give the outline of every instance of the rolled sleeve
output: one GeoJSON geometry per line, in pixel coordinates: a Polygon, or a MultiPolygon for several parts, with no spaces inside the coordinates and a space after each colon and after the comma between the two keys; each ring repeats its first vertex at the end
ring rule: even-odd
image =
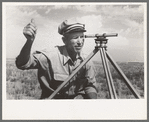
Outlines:
{"type": "Polygon", "coordinates": [[[18,65],[17,63],[19,55],[16,59],[16,65],[18,69],[23,69],[21,70],[29,69],[31,65],[32,61],[32,57],[31,55],[27,63],[23,65],[18,65]]]}
{"type": "Polygon", "coordinates": [[[93,86],[87,86],[89,87],[85,87],[85,93],[87,94],[92,92],[97,93],[97,91],[95,87],[93,86]]]}
{"type": "Polygon", "coordinates": [[[38,69],[39,67],[43,62],[44,60],[44,62],[47,61],[47,58],[41,53],[37,51],[31,54],[29,59],[27,63],[23,65],[19,66],[18,67],[17,62],[19,55],[16,59],[16,64],[17,68],[24,70],[27,69],[38,69]]]}

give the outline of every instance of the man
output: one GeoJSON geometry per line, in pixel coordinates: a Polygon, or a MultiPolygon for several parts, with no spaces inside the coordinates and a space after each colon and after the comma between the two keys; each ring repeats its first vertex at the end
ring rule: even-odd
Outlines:
{"type": "MultiPolygon", "coordinates": [[[[58,32],[63,36],[62,39],[65,45],[63,46],[59,46],[55,47],[52,51],[48,49],[47,50],[39,51],[34,52],[36,53],[30,54],[32,45],[35,39],[37,28],[35,24],[33,18],[30,23],[24,28],[23,33],[27,40],[21,51],[19,55],[16,59],[16,66],[20,69],[24,70],[25,69],[38,69],[38,80],[40,84],[42,90],[41,99],[45,99],[49,97],[58,87],[80,64],[84,59],[84,57],[81,51],[84,44],[84,32],[86,32],[84,25],[80,23],[76,23],[66,20],[58,27],[58,32]]],[[[95,74],[93,66],[90,61],[82,68],[72,80],[67,83],[64,87],[54,98],[57,99],[81,99],[79,98],[86,99],[96,99],[97,97],[96,85],[95,74]]]]}

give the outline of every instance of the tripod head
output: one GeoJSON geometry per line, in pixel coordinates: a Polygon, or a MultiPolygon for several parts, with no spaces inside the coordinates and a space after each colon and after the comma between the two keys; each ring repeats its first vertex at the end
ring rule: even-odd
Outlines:
{"type": "Polygon", "coordinates": [[[107,51],[107,46],[106,46],[108,38],[107,40],[106,37],[114,37],[118,35],[117,33],[113,33],[109,34],[104,33],[102,34],[93,34],[85,35],[85,38],[96,38],[95,41],[96,45],[95,48],[97,49],[101,48],[105,48],[107,51]]]}

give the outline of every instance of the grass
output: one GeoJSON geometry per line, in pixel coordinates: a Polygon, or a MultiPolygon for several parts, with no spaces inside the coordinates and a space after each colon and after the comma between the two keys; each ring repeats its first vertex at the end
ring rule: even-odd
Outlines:
{"type": "MultiPolygon", "coordinates": [[[[139,63],[118,63],[118,64],[126,76],[129,80],[130,82],[136,90],[140,95],[143,99],[144,95],[144,65],[145,64],[137,62],[139,63]]],[[[134,98],[134,97],[126,85],[123,80],[112,66],[111,64],[110,66],[110,71],[112,72],[112,76],[114,84],[118,98],[123,99],[127,99],[134,98]]],[[[105,76],[103,68],[101,63],[99,63],[95,62],[96,71],[97,73],[96,78],[98,85],[98,98],[101,99],[109,98],[108,90],[106,82],[106,76],[105,76]]]]}
{"type": "MultiPolygon", "coordinates": [[[[37,70],[25,70],[23,71],[16,68],[14,61],[7,61],[6,68],[6,89],[7,99],[39,99],[40,97],[41,91],[40,86],[37,79],[37,70]]],[[[142,63],[118,63],[118,64],[132,84],[143,99],[144,97],[144,64],[142,63]]],[[[94,62],[96,71],[96,75],[98,94],[98,99],[109,99],[109,94],[106,82],[106,80],[103,68],[101,63],[97,62],[94,62]]],[[[110,70],[112,73],[113,80],[117,95],[119,99],[133,99],[134,97],[121,78],[112,66],[110,64],[110,70]]]]}

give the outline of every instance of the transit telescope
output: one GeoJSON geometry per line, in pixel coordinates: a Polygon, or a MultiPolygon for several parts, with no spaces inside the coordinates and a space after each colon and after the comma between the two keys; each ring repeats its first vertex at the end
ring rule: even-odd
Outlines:
{"type": "Polygon", "coordinates": [[[116,33],[112,33],[106,34],[108,33],[104,33],[102,34],[91,34],[85,35],[85,38],[97,38],[104,37],[102,38],[110,37],[114,37],[119,35],[116,33]]]}

